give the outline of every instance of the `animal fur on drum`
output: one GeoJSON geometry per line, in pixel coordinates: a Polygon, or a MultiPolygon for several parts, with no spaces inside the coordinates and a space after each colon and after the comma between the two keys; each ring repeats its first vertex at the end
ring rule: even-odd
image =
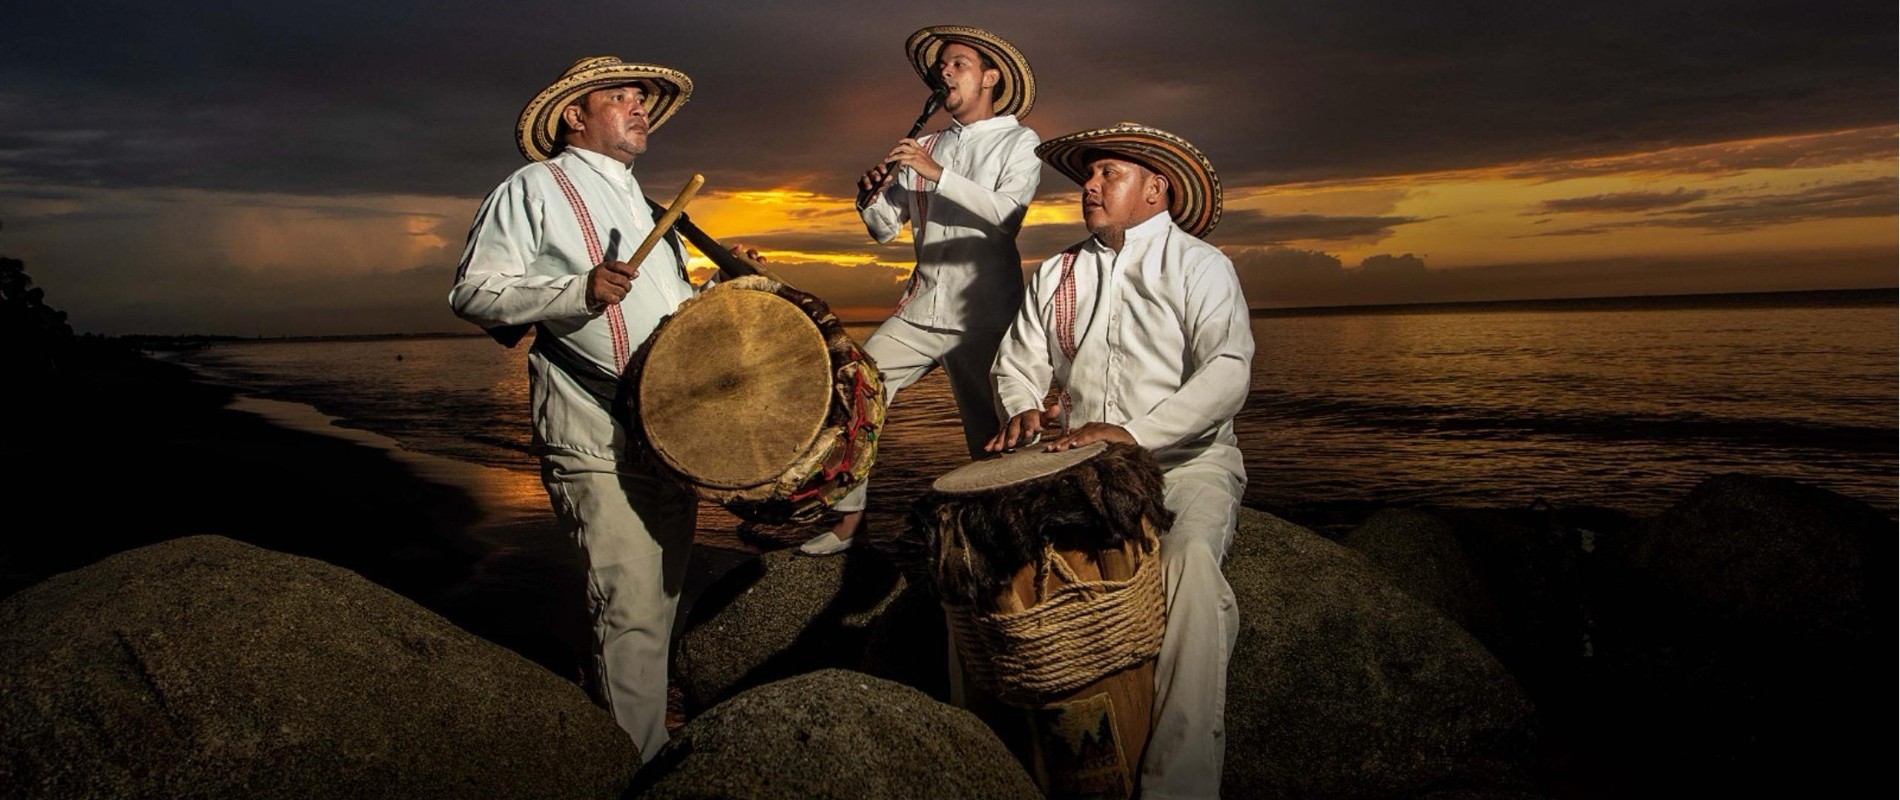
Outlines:
{"type": "Polygon", "coordinates": [[[1117,548],[1131,540],[1148,549],[1142,521],[1151,520],[1158,534],[1172,526],[1173,514],[1165,508],[1161,472],[1152,455],[1138,445],[1112,444],[1098,456],[1055,475],[1001,487],[979,494],[926,493],[910,509],[908,546],[891,554],[914,572],[921,571],[943,601],[974,605],[983,612],[995,612],[1018,571],[1041,562],[1046,545],[1061,551],[1093,551],[1117,548]]]}

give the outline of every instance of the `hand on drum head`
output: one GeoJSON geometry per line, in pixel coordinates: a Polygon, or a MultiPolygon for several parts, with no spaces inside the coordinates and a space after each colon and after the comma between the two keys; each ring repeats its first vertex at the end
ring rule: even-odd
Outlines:
{"type": "Polygon", "coordinates": [[[606,260],[594,267],[587,275],[587,306],[589,311],[597,313],[608,306],[620,303],[630,291],[631,284],[638,274],[638,267],[625,262],[606,260]]]}
{"type": "Polygon", "coordinates": [[[1138,444],[1131,434],[1122,426],[1101,422],[1089,422],[1047,444],[1044,449],[1047,452],[1066,450],[1098,442],[1129,444],[1138,444]]]}
{"type": "Polygon", "coordinates": [[[1025,446],[1037,442],[1044,429],[1044,418],[1053,419],[1059,414],[1057,405],[1052,405],[1046,409],[1033,409],[1017,414],[994,436],[984,446],[986,452],[999,453],[1021,446],[1025,446]]]}

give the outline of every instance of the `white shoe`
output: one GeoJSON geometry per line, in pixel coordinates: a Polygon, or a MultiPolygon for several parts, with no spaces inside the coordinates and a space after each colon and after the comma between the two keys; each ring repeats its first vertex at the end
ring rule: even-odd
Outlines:
{"type": "Polygon", "coordinates": [[[855,537],[851,539],[842,539],[833,532],[827,531],[799,546],[800,553],[812,556],[823,556],[837,554],[850,548],[855,543],[855,537]]]}

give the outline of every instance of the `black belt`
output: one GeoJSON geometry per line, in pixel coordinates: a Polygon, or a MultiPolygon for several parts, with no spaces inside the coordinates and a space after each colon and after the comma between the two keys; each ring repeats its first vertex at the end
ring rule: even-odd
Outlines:
{"type": "Polygon", "coordinates": [[[548,363],[565,374],[612,413],[621,399],[621,379],[596,363],[588,360],[575,353],[544,326],[537,326],[537,336],[530,352],[539,352],[548,363]]]}

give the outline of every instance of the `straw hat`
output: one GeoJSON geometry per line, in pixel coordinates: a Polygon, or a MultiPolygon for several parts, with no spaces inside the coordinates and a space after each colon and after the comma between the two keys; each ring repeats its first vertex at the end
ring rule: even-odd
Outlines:
{"type": "Polygon", "coordinates": [[[1187,233],[1204,239],[1216,227],[1222,212],[1222,190],[1212,164],[1199,149],[1177,135],[1152,127],[1131,122],[1122,122],[1112,126],[1071,134],[1046,141],[1035,149],[1037,156],[1079,184],[1086,183],[1089,173],[1086,155],[1093,150],[1105,151],[1141,164],[1164,176],[1173,190],[1169,209],[1172,219],[1187,233]]]}
{"type": "Polygon", "coordinates": [[[972,47],[995,63],[1001,75],[1001,91],[993,101],[994,113],[999,116],[1013,114],[1019,119],[1026,117],[1035,103],[1035,81],[1027,60],[1012,44],[985,30],[964,26],[945,25],[924,28],[912,34],[906,42],[906,49],[914,68],[927,85],[933,84],[928,75],[944,45],[955,43],[972,47]]]}
{"type": "Polygon", "coordinates": [[[577,61],[550,85],[535,96],[522,111],[517,122],[517,145],[523,155],[531,161],[545,160],[555,152],[561,143],[556,138],[562,110],[575,100],[594,90],[638,82],[648,91],[645,104],[649,132],[656,130],[682,105],[690,98],[693,88],[691,79],[681,71],[650,64],[625,63],[615,56],[592,56],[577,61]]]}

